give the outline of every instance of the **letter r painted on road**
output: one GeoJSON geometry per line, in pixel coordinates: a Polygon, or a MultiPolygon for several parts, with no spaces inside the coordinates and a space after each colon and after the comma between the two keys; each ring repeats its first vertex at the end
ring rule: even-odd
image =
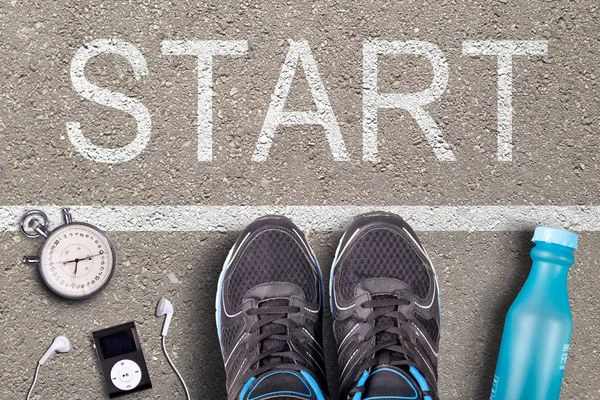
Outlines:
{"type": "Polygon", "coordinates": [[[213,84],[213,57],[218,55],[221,56],[237,56],[245,54],[248,49],[248,43],[244,40],[237,41],[229,40],[208,40],[204,41],[186,40],[168,40],[162,42],[162,51],[164,55],[190,55],[197,56],[198,80],[197,118],[198,154],[198,162],[212,161],[212,149],[213,145],[212,134],[213,117],[212,112],[213,84]]]}
{"type": "Polygon", "coordinates": [[[386,109],[397,108],[407,110],[417,122],[438,160],[443,161],[455,161],[454,153],[443,137],[442,132],[432,117],[423,107],[441,97],[447,87],[449,74],[449,68],[443,53],[437,46],[431,43],[422,41],[388,41],[377,40],[364,42],[363,49],[363,160],[372,162],[377,160],[378,154],[378,109],[386,109]],[[387,54],[404,54],[424,56],[430,61],[433,69],[433,80],[430,86],[421,92],[405,94],[401,93],[379,93],[377,88],[378,84],[378,56],[387,54]]]}
{"type": "Polygon", "coordinates": [[[548,50],[547,41],[520,41],[498,40],[489,40],[485,41],[467,41],[463,42],[463,55],[476,56],[498,56],[498,148],[497,152],[499,161],[512,161],[513,142],[512,131],[513,119],[512,90],[513,86],[512,59],[513,56],[542,56],[546,55],[548,50]]]}
{"type": "Polygon", "coordinates": [[[148,68],[143,54],[132,44],[121,40],[105,39],[100,39],[88,43],[79,48],[72,60],[70,68],[70,74],[73,87],[79,95],[86,99],[108,107],[112,107],[130,114],[136,119],[138,131],[134,140],[124,147],[107,149],[97,146],[84,136],[79,122],[67,122],[67,134],[72,144],[84,157],[97,162],[110,163],[119,163],[128,161],[134,158],[144,150],[150,140],[151,132],[151,119],[149,111],[140,101],[120,93],[101,88],[89,82],[85,76],[85,65],[91,58],[104,53],[112,53],[123,57],[128,60],[133,68],[133,73],[137,79],[148,74],[148,68]]]}

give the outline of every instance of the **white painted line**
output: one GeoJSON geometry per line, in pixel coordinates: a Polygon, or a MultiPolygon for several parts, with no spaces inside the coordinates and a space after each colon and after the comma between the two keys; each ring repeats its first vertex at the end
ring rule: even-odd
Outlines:
{"type": "MultiPolygon", "coordinates": [[[[184,232],[239,231],[256,218],[269,214],[288,215],[303,231],[342,231],[357,214],[378,210],[393,212],[401,216],[417,231],[514,231],[531,230],[538,225],[545,225],[578,231],[600,231],[600,206],[274,206],[71,206],[74,220],[91,223],[107,231],[125,231],[184,232]]],[[[61,206],[0,206],[0,232],[17,232],[19,219],[26,210],[38,208],[47,213],[52,227],[62,222],[61,206]]]]}

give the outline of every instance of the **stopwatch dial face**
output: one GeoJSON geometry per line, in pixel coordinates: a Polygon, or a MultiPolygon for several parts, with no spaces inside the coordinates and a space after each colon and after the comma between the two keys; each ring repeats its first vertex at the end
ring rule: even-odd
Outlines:
{"type": "Polygon", "coordinates": [[[58,228],[49,235],[40,254],[40,273],[45,283],[56,293],[61,296],[73,299],[86,298],[100,291],[108,282],[112,276],[115,263],[115,255],[111,242],[105,234],[95,227],[87,224],[79,223],[72,223],[58,228]]]}

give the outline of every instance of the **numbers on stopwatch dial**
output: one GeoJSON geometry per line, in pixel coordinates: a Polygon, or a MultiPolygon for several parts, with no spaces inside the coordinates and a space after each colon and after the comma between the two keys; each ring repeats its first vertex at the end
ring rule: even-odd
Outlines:
{"type": "Polygon", "coordinates": [[[85,296],[101,289],[110,278],[114,263],[114,255],[110,243],[104,235],[95,228],[81,224],[73,223],[57,229],[48,237],[40,258],[40,269],[44,279],[49,286],[60,294],[71,296],[85,296]]]}

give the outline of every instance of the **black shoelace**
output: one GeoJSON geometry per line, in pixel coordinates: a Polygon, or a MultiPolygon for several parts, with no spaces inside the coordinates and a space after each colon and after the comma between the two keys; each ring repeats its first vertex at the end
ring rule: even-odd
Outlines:
{"type": "Polygon", "coordinates": [[[250,332],[253,337],[247,342],[247,350],[251,353],[253,349],[258,348],[258,354],[250,361],[246,379],[254,376],[258,376],[273,369],[298,370],[304,369],[305,360],[297,352],[293,346],[299,344],[299,339],[292,334],[298,327],[296,323],[288,317],[291,314],[300,312],[300,308],[296,306],[280,305],[279,300],[266,301],[258,307],[252,308],[245,312],[249,315],[259,316],[259,320],[251,327],[250,332]]]}
{"type": "MultiPolygon", "coordinates": [[[[363,356],[364,360],[359,370],[364,371],[376,366],[385,365],[399,367],[403,366],[407,367],[414,366],[421,371],[428,368],[420,357],[414,357],[415,345],[404,339],[409,337],[403,326],[409,321],[403,313],[399,311],[399,306],[411,304],[409,300],[397,298],[392,296],[382,296],[371,300],[363,302],[360,306],[366,309],[374,309],[364,321],[368,323],[375,322],[373,328],[369,330],[365,336],[364,341],[368,342],[375,336],[375,345],[363,356]]],[[[365,393],[365,386],[353,388],[348,396],[351,400],[356,393],[365,393]]],[[[433,392],[423,392],[423,395],[435,398],[433,392]]]]}

